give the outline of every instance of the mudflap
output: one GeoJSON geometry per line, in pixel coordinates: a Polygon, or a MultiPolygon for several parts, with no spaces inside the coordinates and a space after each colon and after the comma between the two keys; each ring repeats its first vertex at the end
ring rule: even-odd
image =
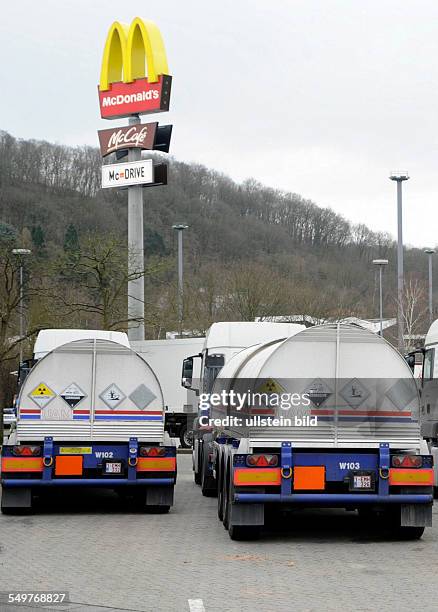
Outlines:
{"type": "Polygon", "coordinates": [[[401,508],[400,525],[403,527],[428,527],[432,526],[432,506],[424,504],[410,504],[408,505],[402,505],[401,508]]]}
{"type": "MultiPolygon", "coordinates": [[[[432,526],[432,504],[406,504],[401,505],[400,522],[400,527],[428,527],[432,526]]],[[[403,487],[401,492],[407,494],[417,493],[420,494],[431,494],[431,487],[403,487]]]]}
{"type": "MultiPolygon", "coordinates": [[[[262,503],[248,504],[231,503],[230,508],[230,525],[239,526],[264,526],[265,520],[265,504],[262,503]]],[[[251,492],[258,493],[264,493],[264,489],[251,488],[251,492]]]]}
{"type": "Polygon", "coordinates": [[[1,511],[5,514],[23,513],[30,512],[32,508],[32,493],[30,488],[15,488],[2,487],[1,504],[1,511]]]}
{"type": "Polygon", "coordinates": [[[146,490],[146,506],[152,506],[156,507],[163,506],[169,507],[173,505],[174,501],[174,486],[148,486],[146,490]]]}

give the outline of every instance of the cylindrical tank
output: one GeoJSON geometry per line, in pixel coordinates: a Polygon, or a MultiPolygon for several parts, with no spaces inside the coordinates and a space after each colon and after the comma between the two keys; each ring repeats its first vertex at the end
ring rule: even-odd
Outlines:
{"type": "Polygon", "coordinates": [[[238,437],[262,438],[284,440],[317,446],[356,446],[361,443],[393,442],[407,446],[418,445],[419,435],[419,399],[416,385],[410,369],[400,354],[385,340],[369,331],[354,325],[328,324],[307,329],[285,340],[256,345],[240,352],[227,363],[215,381],[212,394],[220,394],[221,400],[214,396],[210,398],[210,415],[217,430],[238,437]]]}
{"type": "Polygon", "coordinates": [[[143,359],[128,347],[112,341],[95,339],[70,342],[53,350],[37,362],[26,379],[20,391],[18,403],[17,440],[38,440],[51,435],[54,439],[83,440],[128,440],[131,435],[141,440],[161,441],[164,429],[164,402],[159,382],[153,371],[143,359]]]}

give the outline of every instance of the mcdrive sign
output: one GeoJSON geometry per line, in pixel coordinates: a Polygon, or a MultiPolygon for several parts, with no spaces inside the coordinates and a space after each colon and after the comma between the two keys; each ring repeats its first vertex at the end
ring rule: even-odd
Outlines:
{"type": "Polygon", "coordinates": [[[141,160],[139,161],[117,164],[111,164],[102,166],[102,188],[106,188],[117,187],[121,188],[133,185],[149,184],[154,182],[154,172],[152,160],[141,160]]]}
{"type": "Polygon", "coordinates": [[[154,147],[158,123],[155,122],[146,124],[136,124],[129,126],[98,131],[101,154],[104,157],[118,150],[123,150],[131,148],[139,148],[148,150],[152,150],[154,147]]]}
{"type": "Polygon", "coordinates": [[[172,78],[169,74],[166,53],[160,30],[153,22],[141,20],[137,16],[129,27],[117,21],[113,23],[108,33],[103,56],[99,88],[98,88],[101,117],[107,119],[111,119],[133,115],[167,111],[169,108],[172,78]]]}

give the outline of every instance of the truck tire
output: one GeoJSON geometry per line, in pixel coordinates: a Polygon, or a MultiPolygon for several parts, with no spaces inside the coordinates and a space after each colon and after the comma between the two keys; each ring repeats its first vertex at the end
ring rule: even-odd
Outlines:
{"type": "Polygon", "coordinates": [[[217,490],[218,494],[217,499],[217,509],[218,519],[222,522],[224,518],[224,470],[222,461],[220,461],[217,476],[217,490]]]}
{"type": "Polygon", "coordinates": [[[10,488],[2,487],[1,504],[1,513],[10,515],[29,514],[32,512],[32,494],[31,489],[23,488],[10,488]]]}
{"type": "Polygon", "coordinates": [[[200,485],[201,483],[201,473],[199,472],[199,468],[202,464],[202,454],[199,449],[200,449],[200,446],[198,442],[198,445],[194,447],[193,456],[192,454],[193,460],[193,464],[194,480],[195,484],[200,485]],[[195,453],[197,453],[198,457],[197,466],[198,464],[198,471],[196,471],[195,453]]]}
{"type": "Polygon", "coordinates": [[[237,541],[254,540],[260,538],[261,532],[261,526],[237,526],[231,524],[228,529],[229,535],[231,539],[237,541]]]}
{"type": "Polygon", "coordinates": [[[183,425],[180,430],[179,439],[180,439],[180,443],[182,448],[191,448],[192,446],[192,437],[191,432],[188,431],[187,425],[183,425]]]}
{"type": "Polygon", "coordinates": [[[406,541],[412,540],[416,540],[420,539],[423,535],[425,527],[416,527],[407,526],[403,527],[397,527],[392,530],[392,534],[396,539],[406,541]]]}
{"type": "Polygon", "coordinates": [[[203,496],[210,497],[214,497],[217,495],[217,491],[216,480],[212,476],[210,472],[209,465],[209,457],[208,446],[204,443],[203,447],[202,460],[201,483],[201,491],[203,496]]]}
{"type": "Polygon", "coordinates": [[[145,512],[149,514],[164,514],[168,513],[170,509],[170,505],[158,505],[156,506],[146,506],[145,508],[145,512]]]}
{"type": "Polygon", "coordinates": [[[224,465],[223,482],[222,490],[223,500],[223,517],[222,521],[223,523],[224,529],[228,530],[229,526],[230,512],[230,491],[229,493],[230,485],[229,465],[227,461],[224,465]]]}
{"type": "Polygon", "coordinates": [[[194,475],[194,480],[195,484],[200,485],[201,485],[201,474],[197,472],[195,472],[194,475]]]}

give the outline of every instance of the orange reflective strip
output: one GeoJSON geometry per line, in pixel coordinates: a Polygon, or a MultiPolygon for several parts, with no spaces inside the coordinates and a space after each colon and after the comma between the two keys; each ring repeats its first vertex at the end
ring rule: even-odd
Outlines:
{"type": "Polygon", "coordinates": [[[398,468],[391,468],[389,476],[389,485],[423,485],[430,486],[434,484],[434,474],[433,469],[420,469],[398,468]]]}
{"type": "Polygon", "coordinates": [[[234,468],[234,485],[240,486],[251,485],[265,485],[269,486],[281,484],[280,468],[234,468]]]}
{"type": "Polygon", "coordinates": [[[55,461],[55,476],[81,476],[83,471],[83,456],[70,456],[64,455],[62,456],[56,456],[55,461]]]}
{"type": "Polygon", "coordinates": [[[43,461],[42,457],[17,458],[9,457],[4,457],[1,461],[1,466],[2,472],[43,472],[43,461]]]}
{"type": "Polygon", "coordinates": [[[294,469],[294,475],[293,486],[294,490],[324,490],[325,486],[325,466],[296,466],[294,469]]]}
{"type": "Polygon", "coordinates": [[[176,458],[174,457],[150,458],[148,457],[139,457],[137,465],[137,471],[176,471],[176,458]]]}

